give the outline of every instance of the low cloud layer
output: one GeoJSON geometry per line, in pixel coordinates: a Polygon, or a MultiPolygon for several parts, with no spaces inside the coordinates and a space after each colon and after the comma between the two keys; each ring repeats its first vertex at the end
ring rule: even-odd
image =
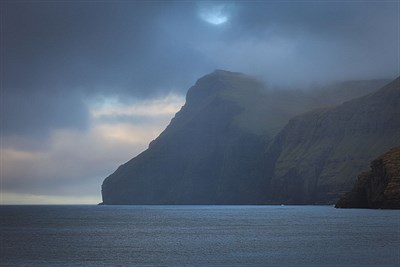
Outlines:
{"type": "Polygon", "coordinates": [[[272,86],[304,87],[311,83],[350,79],[393,78],[400,73],[400,16],[399,1],[246,1],[158,1],[28,1],[2,1],[1,6],[1,103],[0,107],[1,167],[2,190],[11,196],[15,193],[64,196],[76,191],[80,196],[99,194],[99,186],[102,180],[120,164],[145,149],[149,140],[157,136],[182,104],[187,90],[198,78],[216,69],[224,69],[256,75],[272,86]]]}
{"type": "Polygon", "coordinates": [[[121,103],[113,101],[107,102],[97,102],[89,105],[90,120],[91,124],[85,130],[75,129],[65,129],[53,130],[46,140],[47,145],[39,149],[23,149],[4,146],[0,149],[1,155],[1,183],[2,195],[0,201],[4,203],[21,203],[22,199],[30,199],[30,203],[42,203],[46,201],[53,203],[101,203],[100,186],[103,179],[120,165],[147,148],[149,142],[156,138],[183,104],[184,99],[180,97],[171,95],[164,98],[159,98],[138,103],[121,103]],[[144,118],[141,123],[131,123],[137,117],[144,118]],[[118,118],[121,114],[130,119],[121,122],[118,118]]]}

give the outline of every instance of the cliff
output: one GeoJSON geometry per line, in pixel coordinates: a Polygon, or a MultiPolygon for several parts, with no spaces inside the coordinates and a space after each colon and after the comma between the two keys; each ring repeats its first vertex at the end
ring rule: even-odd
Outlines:
{"type": "Polygon", "coordinates": [[[105,179],[102,186],[103,203],[108,204],[216,204],[239,203],[259,203],[263,201],[266,184],[263,179],[260,163],[266,144],[270,140],[264,133],[271,131],[273,127],[268,124],[266,117],[257,116],[257,112],[266,113],[263,103],[268,101],[263,91],[265,86],[253,78],[242,74],[218,70],[200,79],[188,91],[185,104],[172,120],[169,126],[155,140],[151,142],[147,150],[118,168],[116,172],[105,179]]]}
{"type": "Polygon", "coordinates": [[[400,147],[392,149],[387,153],[372,161],[369,172],[365,172],[360,174],[352,190],[340,198],[335,207],[338,208],[371,208],[394,209],[400,209],[400,147]]]}
{"type": "MultiPolygon", "coordinates": [[[[271,90],[255,78],[239,73],[218,70],[201,78],[188,91],[185,104],[168,126],[149,146],[147,150],[119,167],[116,171],[104,180],[102,187],[103,204],[259,204],[268,202],[269,181],[265,174],[270,172],[271,166],[265,163],[266,149],[276,134],[286,125],[290,118],[315,108],[330,105],[346,99],[345,94],[337,94],[337,88],[331,90],[331,97],[321,97],[320,92],[309,91],[271,90]]],[[[357,95],[372,89],[383,81],[364,81],[348,87],[349,95],[357,95]],[[369,84],[365,91],[351,89],[358,88],[360,84],[369,84]]]]}
{"type": "Polygon", "coordinates": [[[274,202],[299,204],[334,203],[345,192],[350,190],[357,174],[368,167],[369,162],[389,149],[400,145],[400,79],[398,78],[376,92],[344,103],[336,107],[321,109],[293,118],[277,136],[268,148],[265,161],[271,172],[266,174],[269,181],[268,193],[270,200],[274,202]]]}

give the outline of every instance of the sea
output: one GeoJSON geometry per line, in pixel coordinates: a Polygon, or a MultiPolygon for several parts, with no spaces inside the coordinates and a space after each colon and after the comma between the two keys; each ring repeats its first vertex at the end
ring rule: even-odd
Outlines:
{"type": "Polygon", "coordinates": [[[108,206],[82,205],[61,206],[53,205],[43,206],[39,205],[15,206],[1,205],[0,210],[0,266],[319,266],[400,266],[400,210],[336,209],[331,206],[188,206],[184,205],[170,206],[108,206]]]}

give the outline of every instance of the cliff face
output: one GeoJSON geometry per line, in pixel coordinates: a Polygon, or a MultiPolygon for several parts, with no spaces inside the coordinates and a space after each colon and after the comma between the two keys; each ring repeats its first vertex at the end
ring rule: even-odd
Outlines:
{"type": "Polygon", "coordinates": [[[389,149],[400,145],[400,79],[398,78],[375,93],[356,99],[347,102],[334,108],[317,110],[295,118],[290,121],[274,140],[268,149],[266,164],[272,165],[272,172],[266,175],[270,181],[268,194],[271,201],[285,203],[305,203],[309,204],[318,203],[335,203],[342,193],[348,191],[354,183],[354,177],[368,166],[369,162],[389,149]]]}
{"type": "MultiPolygon", "coordinates": [[[[268,199],[269,180],[264,177],[272,168],[271,159],[265,164],[265,151],[272,139],[292,117],[318,107],[330,105],[346,98],[345,94],[337,94],[337,88],[332,89],[332,97],[321,97],[320,92],[304,92],[284,90],[278,91],[267,90],[263,84],[251,77],[238,73],[218,70],[201,78],[188,91],[185,104],[172,120],[170,124],[149,146],[147,150],[121,166],[112,174],[104,180],[102,187],[103,204],[255,204],[266,203],[268,199]]],[[[367,91],[383,81],[353,83],[353,88],[363,83],[370,85],[367,91]]],[[[354,96],[361,93],[349,87],[350,95],[354,96]]]]}
{"type": "Polygon", "coordinates": [[[141,154],[118,168],[118,170],[107,178],[102,185],[103,203],[108,204],[213,204],[236,203],[260,203],[264,197],[265,185],[262,175],[260,160],[269,137],[261,134],[268,131],[269,126],[264,117],[255,117],[255,112],[262,110],[266,97],[263,92],[263,85],[253,78],[237,73],[217,71],[198,80],[196,84],[188,91],[185,104],[162,134],[157,139],[150,143],[149,148],[141,154]],[[251,116],[254,120],[245,120],[251,116]]]}
{"type": "Polygon", "coordinates": [[[373,208],[396,209],[400,209],[400,147],[392,149],[387,153],[373,161],[370,166],[370,171],[362,173],[359,176],[351,191],[345,194],[337,203],[335,207],[340,208],[373,208]]]}

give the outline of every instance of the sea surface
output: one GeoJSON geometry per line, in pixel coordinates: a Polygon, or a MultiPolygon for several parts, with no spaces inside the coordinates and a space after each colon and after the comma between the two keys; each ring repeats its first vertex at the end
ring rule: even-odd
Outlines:
{"type": "Polygon", "coordinates": [[[0,266],[400,266],[400,211],[390,210],[336,209],[331,206],[0,206],[0,266]]]}

